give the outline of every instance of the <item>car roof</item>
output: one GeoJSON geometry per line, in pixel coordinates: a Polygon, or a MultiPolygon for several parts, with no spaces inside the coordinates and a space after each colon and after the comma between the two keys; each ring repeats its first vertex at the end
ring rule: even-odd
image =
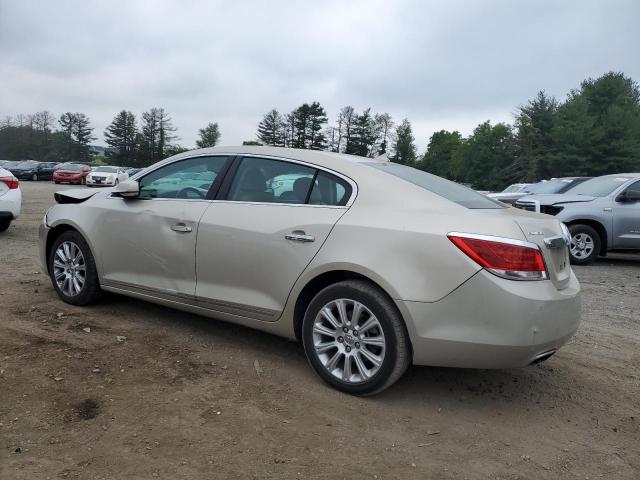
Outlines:
{"type": "Polygon", "coordinates": [[[171,158],[186,157],[210,153],[213,154],[219,154],[224,153],[240,155],[261,155],[279,157],[307,162],[329,167],[338,163],[347,163],[384,162],[389,161],[385,158],[371,158],[352,155],[342,153],[330,152],[320,150],[300,149],[284,147],[264,146],[218,146],[216,147],[193,150],[181,154],[171,158]]]}

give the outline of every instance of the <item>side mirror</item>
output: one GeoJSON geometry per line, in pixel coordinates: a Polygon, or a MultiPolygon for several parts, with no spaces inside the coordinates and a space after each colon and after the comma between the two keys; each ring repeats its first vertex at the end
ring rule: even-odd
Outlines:
{"type": "Polygon", "coordinates": [[[140,192],[140,187],[138,182],[133,180],[127,180],[120,183],[114,188],[113,193],[124,198],[135,198],[139,196],[140,192]]]}
{"type": "Polygon", "coordinates": [[[622,192],[616,199],[616,201],[621,202],[630,202],[628,203],[636,202],[640,201],[640,191],[634,190],[629,190],[622,192]]]}

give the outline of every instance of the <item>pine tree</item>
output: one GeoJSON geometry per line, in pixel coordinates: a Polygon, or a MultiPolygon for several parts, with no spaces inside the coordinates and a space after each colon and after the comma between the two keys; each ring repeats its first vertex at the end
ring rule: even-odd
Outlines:
{"type": "Polygon", "coordinates": [[[172,133],[177,129],[171,124],[171,119],[163,108],[153,108],[142,114],[142,120],[141,131],[137,141],[139,156],[139,163],[143,166],[148,166],[166,157],[171,152],[172,142],[178,138],[172,133]]]}
{"type": "Polygon", "coordinates": [[[218,143],[220,137],[220,133],[219,128],[217,123],[209,123],[205,128],[199,129],[199,133],[200,139],[196,140],[196,144],[198,148],[202,148],[213,147],[218,143]]]}
{"type": "Polygon", "coordinates": [[[137,131],[135,115],[131,111],[122,110],[114,118],[104,131],[105,142],[113,149],[106,154],[115,165],[130,166],[134,165],[136,157],[136,145],[137,131]]]}
{"type": "Polygon", "coordinates": [[[351,145],[350,152],[356,155],[367,157],[373,152],[375,142],[377,137],[375,118],[370,113],[371,108],[367,108],[362,114],[356,115],[353,124],[353,130],[350,145],[351,145]]]}
{"type": "Polygon", "coordinates": [[[394,147],[395,152],[393,156],[393,162],[409,165],[412,165],[416,160],[416,152],[415,139],[412,132],[412,128],[409,120],[405,118],[396,129],[396,139],[394,147]]]}
{"type": "Polygon", "coordinates": [[[95,139],[92,135],[93,129],[90,125],[90,119],[84,114],[67,112],[62,114],[58,121],[61,128],[61,134],[58,138],[57,145],[57,155],[58,159],[65,161],[88,162],[90,155],[89,146],[91,141],[95,139]]]}
{"type": "Polygon", "coordinates": [[[275,109],[273,109],[264,115],[263,119],[259,124],[257,133],[257,137],[262,144],[276,146],[285,146],[286,127],[286,123],[281,114],[275,109]]]}

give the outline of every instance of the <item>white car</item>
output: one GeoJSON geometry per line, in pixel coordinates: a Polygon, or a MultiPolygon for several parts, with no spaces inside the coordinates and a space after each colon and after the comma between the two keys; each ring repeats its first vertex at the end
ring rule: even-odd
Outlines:
{"type": "Polygon", "coordinates": [[[127,180],[129,177],[124,168],[108,166],[100,166],[91,171],[86,178],[86,186],[113,186],[117,185],[121,182],[127,180]]]}
{"type": "Polygon", "coordinates": [[[18,179],[9,171],[0,167],[0,232],[6,231],[9,227],[11,222],[20,215],[22,195],[18,179]]]}

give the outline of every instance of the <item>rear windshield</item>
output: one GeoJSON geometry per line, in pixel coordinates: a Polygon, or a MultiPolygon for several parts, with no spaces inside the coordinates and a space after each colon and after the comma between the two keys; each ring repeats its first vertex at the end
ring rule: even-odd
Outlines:
{"type": "Polygon", "coordinates": [[[608,195],[633,177],[615,176],[604,176],[591,179],[584,182],[569,190],[570,194],[591,196],[596,197],[604,197],[608,195]]]}
{"type": "Polygon", "coordinates": [[[365,164],[384,172],[402,179],[438,195],[467,208],[472,209],[495,209],[506,208],[504,205],[471,189],[456,183],[420,170],[410,167],[394,163],[382,163],[366,162],[365,164]]]}

